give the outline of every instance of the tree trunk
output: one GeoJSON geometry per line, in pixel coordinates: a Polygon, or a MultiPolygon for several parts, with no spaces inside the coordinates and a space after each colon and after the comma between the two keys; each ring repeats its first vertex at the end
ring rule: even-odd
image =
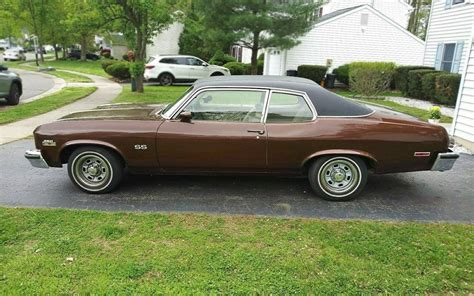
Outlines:
{"type": "Polygon", "coordinates": [[[55,58],[55,60],[59,60],[59,57],[57,45],[56,43],[54,46],[55,58]]]}
{"type": "Polygon", "coordinates": [[[258,73],[258,67],[257,69],[258,62],[258,58],[259,42],[259,38],[260,32],[254,32],[253,35],[253,44],[251,50],[252,50],[251,61],[251,75],[257,75],[258,73]]]}
{"type": "Polygon", "coordinates": [[[80,60],[82,61],[86,61],[87,45],[87,38],[83,36],[82,35],[80,44],[81,48],[81,55],[80,60]]]}
{"type": "Polygon", "coordinates": [[[40,59],[43,64],[44,62],[44,57],[43,50],[43,46],[42,42],[38,41],[38,43],[40,54],[40,59]]]}
{"type": "MultiPolygon", "coordinates": [[[[136,42],[137,48],[136,52],[135,53],[135,62],[141,63],[145,63],[146,49],[146,40],[143,36],[143,32],[139,30],[137,30],[136,42]]],[[[144,92],[144,73],[141,73],[135,78],[136,82],[136,90],[139,94],[144,92]]]]}
{"type": "Polygon", "coordinates": [[[66,59],[67,55],[66,49],[66,45],[64,43],[62,46],[62,55],[63,59],[66,59]]]}

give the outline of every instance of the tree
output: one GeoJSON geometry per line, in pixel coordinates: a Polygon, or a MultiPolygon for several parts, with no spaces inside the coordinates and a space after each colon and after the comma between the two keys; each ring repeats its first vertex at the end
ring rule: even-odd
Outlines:
{"type": "Polygon", "coordinates": [[[114,21],[114,28],[120,29],[134,49],[134,64],[131,65],[132,75],[136,80],[136,88],[137,92],[143,92],[143,79],[144,65],[146,57],[146,45],[152,43],[152,37],[156,35],[169,26],[174,20],[173,15],[175,11],[174,2],[163,0],[103,0],[98,3],[101,3],[100,8],[108,18],[114,21]]]}
{"type": "Polygon", "coordinates": [[[66,0],[67,13],[66,18],[63,23],[65,25],[69,28],[69,33],[77,40],[81,47],[81,60],[85,61],[86,59],[87,48],[92,42],[93,37],[99,32],[101,27],[105,24],[105,19],[97,8],[97,4],[95,0],[66,0]]]}
{"type": "Polygon", "coordinates": [[[410,3],[414,10],[411,12],[407,29],[412,33],[423,39],[425,39],[428,22],[430,11],[432,0],[410,0],[410,3]]]}
{"type": "MultiPolygon", "coordinates": [[[[9,44],[12,44],[13,37],[14,38],[20,37],[20,25],[18,21],[16,21],[16,19],[12,12],[6,9],[2,9],[1,11],[0,9],[0,20],[2,20],[0,23],[0,38],[4,38],[8,39],[9,44]]],[[[0,7],[5,7],[6,5],[5,0],[0,0],[0,7]]]]}
{"type": "Polygon", "coordinates": [[[251,61],[252,68],[251,70],[252,74],[257,74],[257,69],[258,51],[263,48],[270,47],[278,47],[282,49],[288,49],[298,44],[298,38],[308,32],[316,21],[315,13],[323,1],[319,0],[313,1],[296,0],[292,1],[270,0],[216,0],[212,1],[204,0],[196,0],[196,7],[204,17],[203,24],[209,31],[208,36],[215,40],[229,38],[252,50],[251,61]]]}

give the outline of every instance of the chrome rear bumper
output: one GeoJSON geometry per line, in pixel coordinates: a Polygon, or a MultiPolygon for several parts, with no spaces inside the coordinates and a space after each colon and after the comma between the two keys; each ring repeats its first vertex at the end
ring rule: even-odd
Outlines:
{"type": "Polygon", "coordinates": [[[25,152],[25,158],[29,160],[30,164],[34,167],[41,168],[49,168],[48,164],[45,161],[42,156],[40,151],[38,150],[29,150],[25,152]]]}
{"type": "Polygon", "coordinates": [[[459,157],[459,154],[454,152],[450,150],[449,152],[443,153],[439,153],[437,156],[436,160],[433,165],[431,169],[433,171],[446,171],[452,169],[453,166],[455,162],[459,157]]]}

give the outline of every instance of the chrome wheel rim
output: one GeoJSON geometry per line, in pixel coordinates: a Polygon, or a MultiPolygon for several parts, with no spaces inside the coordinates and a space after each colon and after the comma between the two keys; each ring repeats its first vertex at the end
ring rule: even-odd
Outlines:
{"type": "Polygon", "coordinates": [[[331,196],[342,197],[349,195],[357,189],[361,181],[361,171],[357,164],[349,158],[334,158],[329,160],[321,166],[318,175],[318,181],[322,190],[331,196]]]}
{"type": "Polygon", "coordinates": [[[74,178],[78,185],[88,190],[100,190],[110,184],[112,177],[112,171],[110,163],[101,155],[97,153],[87,152],[81,154],[76,157],[72,165],[73,167],[73,174],[74,178]]]}

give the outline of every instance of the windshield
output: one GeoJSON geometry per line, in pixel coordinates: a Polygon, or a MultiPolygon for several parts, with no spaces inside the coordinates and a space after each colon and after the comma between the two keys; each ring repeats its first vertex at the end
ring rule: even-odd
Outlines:
{"type": "Polygon", "coordinates": [[[164,115],[164,117],[168,117],[169,118],[173,112],[175,108],[172,107],[178,106],[178,102],[179,102],[188,94],[193,90],[193,86],[192,86],[186,90],[176,101],[167,105],[166,106],[161,112],[162,115],[164,115]]]}

